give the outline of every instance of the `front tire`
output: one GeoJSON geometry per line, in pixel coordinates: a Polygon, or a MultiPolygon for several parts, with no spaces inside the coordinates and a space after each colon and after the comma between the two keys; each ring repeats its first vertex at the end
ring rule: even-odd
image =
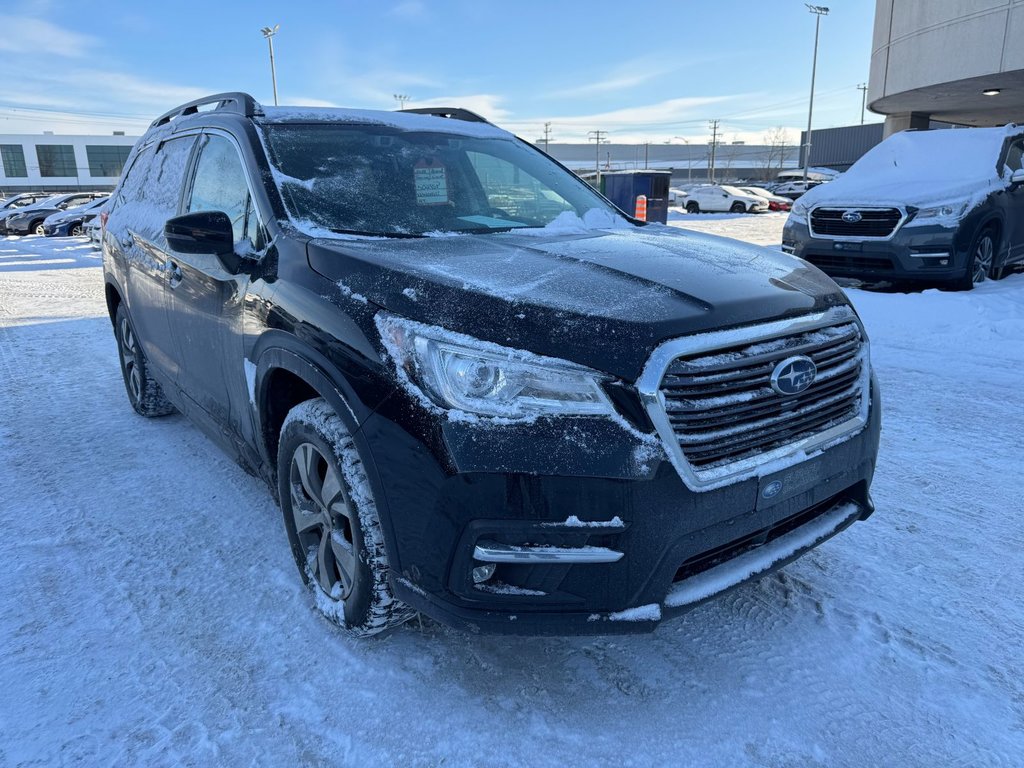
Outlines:
{"type": "Polygon", "coordinates": [[[321,613],[354,636],[371,636],[406,622],[415,612],[395,597],[388,582],[389,571],[379,517],[363,463],[348,429],[326,401],[320,398],[300,403],[289,412],[282,427],[277,460],[279,494],[285,526],[297,566],[321,613]]]}
{"type": "Polygon", "coordinates": [[[82,223],[75,223],[69,230],[69,236],[76,237],[81,236],[85,234],[84,229],[82,223]]]}
{"type": "Polygon", "coordinates": [[[968,258],[964,273],[957,286],[963,290],[969,290],[990,278],[995,279],[998,270],[994,266],[997,252],[998,242],[995,231],[991,227],[983,229],[974,239],[968,253],[968,258]]]}
{"type": "Polygon", "coordinates": [[[34,222],[30,225],[30,231],[39,236],[45,236],[45,231],[44,226],[42,220],[34,222]]]}
{"type": "Polygon", "coordinates": [[[147,418],[165,416],[174,412],[175,408],[166,398],[159,383],[153,378],[148,368],[148,364],[133,326],[123,303],[118,305],[115,317],[115,333],[123,378],[130,403],[136,412],[147,418]]]}
{"type": "Polygon", "coordinates": [[[730,213],[745,213],[746,209],[745,205],[741,202],[736,201],[732,204],[730,208],[730,213]]]}

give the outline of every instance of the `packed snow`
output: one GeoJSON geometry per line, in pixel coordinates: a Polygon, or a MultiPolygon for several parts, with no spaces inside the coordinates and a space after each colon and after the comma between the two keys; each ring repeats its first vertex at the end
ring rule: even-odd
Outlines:
{"type": "MultiPolygon", "coordinates": [[[[664,623],[650,635],[565,638],[474,636],[416,620],[382,639],[351,641],[316,612],[299,581],[278,510],[265,486],[239,469],[183,417],[143,420],[128,407],[104,302],[99,260],[85,238],[0,239],[0,479],[0,643],[0,765],[321,765],[496,766],[545,765],[874,766],[1018,765],[1024,745],[1024,547],[1021,380],[1024,369],[1024,273],[959,294],[931,290],[910,294],[848,290],[866,325],[885,403],[880,461],[873,489],[878,512],[777,573],[664,623]]],[[[682,216],[672,224],[778,245],[783,215],[737,217],[682,216]]],[[[656,604],[625,611],[619,619],[655,614],[656,604]]]]}

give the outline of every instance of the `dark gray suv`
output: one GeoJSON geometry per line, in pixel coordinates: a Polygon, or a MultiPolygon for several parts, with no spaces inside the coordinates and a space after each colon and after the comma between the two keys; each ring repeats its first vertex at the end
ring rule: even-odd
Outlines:
{"type": "Polygon", "coordinates": [[[783,250],[805,259],[833,276],[879,281],[943,284],[967,289],[986,279],[999,279],[1011,264],[1024,260],[1024,127],[1009,126],[1002,128],[953,129],[903,132],[892,136],[863,156],[850,170],[833,181],[813,189],[795,203],[783,232],[783,250]]]}

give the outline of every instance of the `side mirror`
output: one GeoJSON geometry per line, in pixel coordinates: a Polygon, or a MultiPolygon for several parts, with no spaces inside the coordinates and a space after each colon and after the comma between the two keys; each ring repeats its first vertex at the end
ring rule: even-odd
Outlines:
{"type": "Polygon", "coordinates": [[[1024,169],[1020,169],[1012,172],[1010,179],[1011,184],[1024,184],[1024,169]]]}
{"type": "Polygon", "coordinates": [[[181,253],[210,254],[216,255],[229,273],[236,274],[239,270],[242,259],[234,251],[234,237],[231,222],[227,214],[219,211],[204,211],[191,213],[169,219],[165,224],[164,231],[168,244],[172,249],[181,253]]]}

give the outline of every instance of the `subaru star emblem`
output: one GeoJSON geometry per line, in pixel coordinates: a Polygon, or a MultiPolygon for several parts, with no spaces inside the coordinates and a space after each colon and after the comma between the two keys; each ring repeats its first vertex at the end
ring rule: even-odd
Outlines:
{"type": "Polygon", "coordinates": [[[780,493],[783,487],[783,482],[776,480],[765,486],[761,494],[763,498],[768,499],[775,497],[780,493]]]}
{"type": "Polygon", "coordinates": [[[842,220],[847,223],[854,224],[860,222],[863,218],[861,213],[857,211],[847,211],[842,214],[842,220]]]}
{"type": "Polygon", "coordinates": [[[816,364],[808,357],[800,355],[788,358],[778,363],[771,374],[771,385],[775,392],[785,396],[797,395],[807,389],[814,382],[817,372],[816,364]]]}

